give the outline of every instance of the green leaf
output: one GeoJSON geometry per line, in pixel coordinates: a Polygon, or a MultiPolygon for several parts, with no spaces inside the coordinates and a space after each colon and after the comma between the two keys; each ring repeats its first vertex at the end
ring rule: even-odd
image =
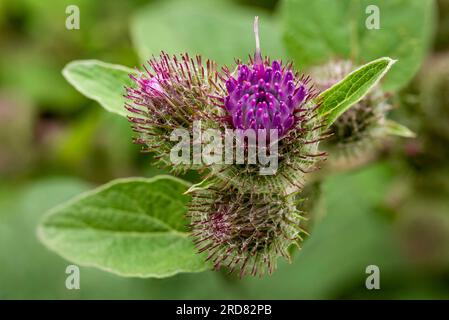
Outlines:
{"type": "Polygon", "coordinates": [[[39,227],[38,232],[41,241],[48,247],[66,259],[80,265],[96,267],[123,276],[164,278],[182,272],[200,272],[208,268],[203,256],[197,254],[185,228],[186,222],[184,215],[190,197],[182,194],[187,190],[189,184],[181,180],[168,176],[160,176],[150,179],[137,178],[117,180],[96,189],[50,211],[39,227]]]}
{"type": "Polygon", "coordinates": [[[96,60],[80,60],[73,61],[66,65],[63,70],[63,74],[67,81],[75,87],[80,92],[87,97],[96,101],[104,108],[108,111],[126,117],[129,113],[124,107],[124,102],[125,86],[131,86],[133,81],[129,78],[129,74],[137,73],[135,70],[119,65],[111,64],[96,60]]]}
{"type": "Polygon", "coordinates": [[[249,55],[253,55],[255,48],[255,43],[253,31],[253,24],[254,16],[259,15],[262,53],[273,58],[282,58],[284,54],[281,36],[278,26],[273,19],[267,12],[254,8],[250,10],[227,1],[194,0],[190,1],[180,0],[168,0],[150,4],[138,12],[132,21],[131,30],[133,42],[142,61],[146,61],[153,55],[158,55],[162,50],[171,54],[187,52],[193,56],[200,54],[206,59],[211,59],[221,64],[232,64],[236,58],[246,60],[249,55]]]}
{"type": "Polygon", "coordinates": [[[386,120],[385,126],[382,128],[387,135],[400,136],[398,137],[409,138],[415,138],[416,134],[408,128],[407,127],[396,122],[392,120],[386,120]]]}
{"type": "Polygon", "coordinates": [[[435,1],[431,0],[311,0],[285,0],[281,9],[281,16],[283,24],[284,42],[288,53],[299,66],[309,67],[322,64],[333,58],[353,59],[356,64],[362,64],[382,56],[389,56],[400,61],[383,84],[384,89],[388,91],[396,91],[408,83],[418,70],[431,46],[435,27],[435,1]],[[369,5],[376,5],[379,9],[380,29],[368,29],[366,23],[372,14],[366,12],[369,5]]]}
{"type": "Polygon", "coordinates": [[[337,84],[322,93],[318,96],[318,100],[321,101],[321,106],[319,109],[321,116],[325,116],[329,127],[338,117],[363,98],[382,78],[396,61],[386,57],[385,57],[369,63],[352,72],[337,84]]]}
{"type": "MultiPolygon", "coordinates": [[[[186,273],[162,280],[156,278],[140,279],[121,277],[98,269],[80,266],[81,280],[81,290],[66,290],[64,285],[67,275],[65,271],[69,263],[43,246],[36,238],[36,227],[44,212],[59,204],[67,201],[75,196],[92,188],[92,186],[78,179],[69,177],[56,177],[44,178],[18,185],[9,181],[0,181],[0,244],[0,282],[1,286],[0,299],[146,299],[249,299],[243,292],[236,293],[234,288],[222,279],[223,275],[217,272],[186,273]]],[[[117,117],[117,121],[123,120],[117,117]]]]}

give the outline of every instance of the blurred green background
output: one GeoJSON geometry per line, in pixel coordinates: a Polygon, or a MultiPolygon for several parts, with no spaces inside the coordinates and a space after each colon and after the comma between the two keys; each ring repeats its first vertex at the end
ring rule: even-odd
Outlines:
{"type": "MultiPolygon", "coordinates": [[[[65,269],[70,263],[47,250],[36,238],[35,229],[40,217],[50,208],[84,191],[118,177],[137,176],[151,177],[164,171],[152,166],[150,156],[139,153],[139,147],[131,143],[132,132],[124,118],[105,112],[94,102],[82,96],[63,79],[61,71],[65,64],[76,59],[96,59],[129,66],[139,66],[142,60],[162,49],[175,53],[179,49],[199,52],[222,63],[232,63],[237,48],[242,59],[253,51],[252,16],[262,16],[262,49],[274,57],[288,58],[292,51],[288,37],[283,38],[280,30],[282,0],[222,0],[212,5],[202,1],[112,0],[107,2],[88,0],[0,0],[0,299],[90,299],[97,298],[130,299],[261,298],[282,299],[337,298],[360,299],[449,298],[449,107],[449,0],[439,0],[436,27],[431,40],[431,50],[425,51],[425,63],[414,77],[394,98],[396,105],[393,116],[413,129],[419,136],[414,140],[386,140],[373,163],[344,172],[336,173],[325,180],[320,191],[322,197],[310,214],[315,222],[310,227],[311,236],[299,252],[295,252],[292,265],[282,261],[272,277],[236,279],[219,272],[179,275],[163,280],[127,279],[90,268],[81,267],[81,290],[67,290],[65,269]],[[381,272],[381,290],[365,289],[366,265],[378,265],[381,272]],[[66,30],[67,5],[78,5],[81,13],[81,30],[66,30]],[[236,32],[247,18],[248,34],[237,37],[236,32]]],[[[197,181],[198,175],[191,173],[185,179],[197,181]]]]}

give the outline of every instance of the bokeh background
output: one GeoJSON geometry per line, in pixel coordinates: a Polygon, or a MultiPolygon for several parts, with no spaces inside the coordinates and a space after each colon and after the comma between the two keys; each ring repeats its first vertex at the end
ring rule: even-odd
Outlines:
{"type": "MultiPolygon", "coordinates": [[[[419,70],[410,82],[395,95],[393,117],[417,133],[416,140],[392,139],[384,142],[373,161],[329,175],[316,191],[320,196],[309,212],[313,222],[309,227],[310,235],[291,263],[281,262],[277,272],[270,277],[237,279],[218,272],[179,275],[161,280],[123,278],[94,269],[81,267],[81,290],[67,290],[65,268],[69,263],[45,248],[37,239],[35,229],[42,215],[50,208],[82,192],[118,177],[139,176],[151,177],[164,171],[153,166],[149,155],[141,154],[139,148],[131,143],[132,132],[124,118],[106,112],[96,103],[84,97],[66,82],[60,71],[69,62],[76,59],[96,59],[129,66],[139,66],[145,57],[164,49],[169,52],[200,52],[223,63],[232,63],[238,46],[243,59],[253,49],[252,16],[261,15],[263,49],[275,56],[288,58],[289,36],[282,37],[282,0],[220,0],[216,2],[163,0],[98,1],[88,0],[0,0],[0,299],[91,299],[95,298],[130,299],[262,298],[281,299],[330,299],[337,298],[360,299],[449,299],[449,49],[449,0],[438,0],[434,25],[427,48],[423,48],[423,64],[416,60],[419,70]],[[379,266],[381,273],[381,290],[365,289],[365,267],[372,264],[379,266]],[[81,14],[81,30],[67,30],[65,7],[78,4],[81,14]],[[247,35],[238,31],[247,28],[247,35]]],[[[191,173],[184,178],[197,182],[198,175],[191,173]]],[[[317,40],[309,37],[306,44],[313,46],[317,40]]],[[[324,22],[327,8],[323,7],[324,22]]]]}

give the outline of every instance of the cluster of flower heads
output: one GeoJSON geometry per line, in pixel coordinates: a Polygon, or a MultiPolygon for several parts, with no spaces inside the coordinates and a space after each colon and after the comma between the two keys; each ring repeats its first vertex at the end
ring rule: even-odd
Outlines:
{"type": "MultiPolygon", "coordinates": [[[[377,142],[385,122],[387,112],[392,108],[388,101],[388,94],[384,93],[378,84],[360,101],[339,117],[332,125],[330,129],[331,137],[325,141],[325,146],[330,152],[332,162],[346,162],[351,158],[355,158],[359,157],[361,153],[367,150],[377,142]]],[[[334,85],[348,75],[354,67],[351,61],[338,60],[330,62],[311,71],[314,77],[315,85],[322,91],[326,90],[334,85]]]]}
{"type": "Polygon", "coordinates": [[[214,181],[205,188],[197,188],[191,192],[192,200],[188,214],[193,237],[200,252],[207,251],[207,259],[213,262],[214,268],[227,267],[232,271],[239,269],[240,275],[270,273],[275,269],[277,256],[288,257],[288,247],[300,241],[302,231],[300,227],[301,213],[296,209],[295,194],[303,189],[305,175],[316,168],[325,155],[317,149],[324,136],[322,124],[317,112],[319,105],[315,102],[316,92],[310,84],[310,79],[295,72],[291,63],[284,65],[277,60],[262,59],[259,46],[257,17],[255,23],[256,52],[246,65],[238,60],[235,72],[226,67],[218,71],[215,63],[208,60],[204,63],[199,56],[194,59],[185,54],[171,57],[164,53],[158,58],[151,59],[144,71],[131,76],[135,83],[134,87],[128,88],[126,108],[133,114],[129,119],[138,135],[136,142],[144,145],[146,150],[152,151],[160,161],[178,171],[195,168],[207,173],[204,179],[214,181]],[[260,175],[258,164],[223,164],[207,166],[172,165],[169,158],[170,152],[175,143],[169,139],[172,131],[180,128],[191,129],[194,120],[201,120],[205,129],[212,128],[224,131],[228,129],[277,130],[278,136],[277,144],[278,168],[274,175],[260,175]]]}

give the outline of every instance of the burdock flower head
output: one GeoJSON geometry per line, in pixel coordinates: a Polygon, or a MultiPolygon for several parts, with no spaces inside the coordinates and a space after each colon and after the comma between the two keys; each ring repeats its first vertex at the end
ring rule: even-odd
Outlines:
{"type": "Polygon", "coordinates": [[[225,97],[218,97],[218,105],[224,109],[223,126],[243,131],[248,130],[255,130],[257,136],[262,131],[276,130],[278,139],[274,141],[277,145],[276,155],[279,163],[278,170],[269,175],[260,175],[260,164],[251,164],[219,166],[213,171],[214,175],[246,192],[251,192],[256,186],[258,192],[275,192],[288,193],[298,191],[303,187],[304,175],[315,167],[317,160],[321,159],[325,154],[318,152],[318,145],[321,138],[322,127],[316,116],[319,105],[312,101],[317,94],[310,82],[309,78],[294,71],[291,63],[284,65],[278,59],[271,62],[269,58],[262,59],[259,40],[258,21],[257,16],[254,23],[254,30],[256,41],[256,50],[253,58],[246,64],[238,62],[236,74],[232,73],[225,67],[222,76],[226,84],[225,97]]]}
{"type": "Polygon", "coordinates": [[[157,58],[153,57],[147,64],[143,66],[143,70],[129,76],[135,82],[135,86],[127,88],[127,97],[128,101],[124,107],[133,114],[129,119],[138,135],[134,142],[144,145],[144,151],[155,152],[155,157],[161,164],[179,172],[188,169],[197,168],[190,164],[180,164],[174,165],[170,160],[170,152],[176,143],[170,138],[173,131],[177,129],[185,129],[191,131],[192,125],[195,120],[200,120],[206,123],[210,127],[214,126],[215,119],[213,119],[214,110],[211,106],[211,96],[217,89],[218,76],[215,63],[209,60],[204,63],[201,57],[197,56],[193,58],[186,54],[178,56],[170,56],[164,52],[157,58]]]}
{"type": "Polygon", "coordinates": [[[234,188],[224,190],[218,187],[213,187],[206,190],[200,190],[194,193],[188,214],[191,220],[192,235],[195,243],[200,252],[207,252],[207,260],[212,262],[214,269],[227,268],[229,272],[238,271],[240,276],[249,275],[262,275],[266,273],[271,274],[276,267],[277,258],[281,256],[289,260],[290,256],[288,250],[291,245],[302,240],[301,234],[306,232],[300,227],[303,218],[300,211],[296,209],[297,205],[293,197],[285,197],[276,195],[260,194],[242,194],[234,188]]]}

